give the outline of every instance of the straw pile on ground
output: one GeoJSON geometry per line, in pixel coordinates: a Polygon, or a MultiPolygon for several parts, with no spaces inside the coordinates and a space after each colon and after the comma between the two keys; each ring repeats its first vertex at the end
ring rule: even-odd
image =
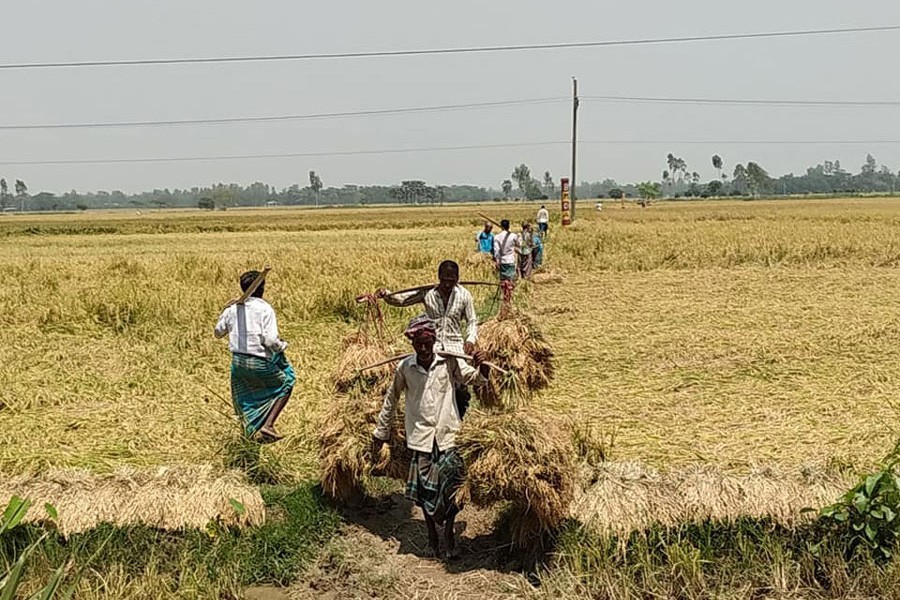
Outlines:
{"type": "Polygon", "coordinates": [[[546,388],[554,377],[553,351],[533,321],[523,314],[515,314],[505,319],[494,318],[482,324],[479,330],[479,347],[485,354],[487,360],[496,364],[509,371],[508,376],[492,375],[489,385],[475,390],[483,407],[490,409],[513,409],[524,404],[530,397],[532,392],[546,388]]]}
{"type": "Polygon", "coordinates": [[[546,534],[559,527],[569,514],[569,508],[575,494],[576,474],[571,437],[534,411],[497,414],[473,411],[467,414],[457,438],[457,446],[466,464],[467,476],[459,497],[463,503],[470,501],[479,507],[489,507],[509,502],[513,543],[521,547],[539,545],[546,534]]]}
{"type": "Polygon", "coordinates": [[[624,534],[645,529],[653,525],[674,526],[689,522],[730,521],[743,517],[771,519],[786,526],[794,526],[809,517],[800,511],[806,508],[817,509],[834,501],[847,489],[849,482],[836,475],[817,469],[805,469],[798,473],[788,473],[765,469],[756,469],[745,475],[729,475],[712,466],[696,466],[664,474],[635,462],[611,462],[599,465],[592,475],[597,481],[582,493],[572,506],[572,516],[591,528],[606,534],[624,534]]]}
{"type": "Polygon", "coordinates": [[[0,480],[0,498],[9,498],[15,495],[32,501],[33,507],[26,517],[25,522],[39,522],[47,517],[41,508],[46,503],[53,505],[58,513],[57,527],[64,536],[87,531],[105,522],[119,526],[144,525],[164,530],[202,529],[212,522],[240,528],[262,525],[265,520],[265,506],[259,491],[238,471],[218,471],[207,465],[162,467],[153,471],[142,471],[130,468],[120,469],[111,474],[98,475],[85,471],[52,471],[35,476],[17,476],[0,480]]]}

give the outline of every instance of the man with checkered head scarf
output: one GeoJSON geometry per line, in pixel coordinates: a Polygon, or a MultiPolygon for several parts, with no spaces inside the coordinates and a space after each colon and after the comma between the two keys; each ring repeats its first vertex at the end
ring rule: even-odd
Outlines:
{"type": "Polygon", "coordinates": [[[453,529],[456,516],[461,508],[455,500],[464,475],[464,465],[455,447],[455,438],[460,426],[460,416],[454,397],[454,386],[487,383],[488,369],[479,350],[472,353],[472,366],[453,357],[442,357],[435,353],[436,323],[423,314],[412,320],[404,333],[413,345],[415,353],[401,361],[397,368],[392,385],[386,394],[374,433],[375,451],[390,439],[397,404],[401,395],[405,395],[404,418],[407,446],[413,452],[407,482],[406,497],[422,507],[428,531],[430,547],[435,556],[440,556],[441,542],[437,527],[444,527],[443,541],[446,558],[457,557],[456,542],[453,529]]]}

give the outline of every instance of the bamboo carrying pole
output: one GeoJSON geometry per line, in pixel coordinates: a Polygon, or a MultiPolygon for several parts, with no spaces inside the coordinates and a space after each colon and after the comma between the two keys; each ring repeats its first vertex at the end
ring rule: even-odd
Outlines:
{"type": "MultiPolygon", "coordinates": [[[[428,290],[438,287],[438,283],[413,287],[397,291],[390,292],[390,295],[402,294],[407,293],[428,290]]],[[[458,285],[471,286],[486,286],[499,287],[500,284],[495,282],[467,281],[461,281],[456,284],[458,285]]],[[[362,303],[368,301],[371,295],[364,294],[356,297],[356,303],[362,303]]]]}
{"type": "MultiPolygon", "coordinates": [[[[357,370],[358,373],[376,368],[388,364],[402,360],[414,355],[408,352],[407,354],[397,355],[369,365],[364,366],[357,370]]],[[[436,354],[442,357],[450,357],[462,359],[468,362],[472,361],[473,357],[469,355],[458,353],[443,351],[437,351],[436,354]]],[[[508,375],[508,371],[491,362],[484,362],[483,364],[496,371],[504,375],[508,375]]]]}
{"type": "Polygon", "coordinates": [[[479,217],[488,221],[494,225],[498,227],[501,227],[500,223],[481,213],[477,213],[479,217]]]}
{"type": "Polygon", "coordinates": [[[267,275],[271,271],[271,267],[266,266],[254,280],[248,288],[241,295],[238,299],[231,300],[225,307],[226,308],[236,304],[244,304],[265,280],[267,275]]]}

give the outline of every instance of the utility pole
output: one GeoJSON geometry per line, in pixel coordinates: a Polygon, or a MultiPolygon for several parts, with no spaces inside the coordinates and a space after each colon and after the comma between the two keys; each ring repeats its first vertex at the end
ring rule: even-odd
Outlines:
{"type": "Polygon", "coordinates": [[[571,203],[571,220],[574,221],[576,216],[576,188],[577,184],[576,173],[577,126],[577,116],[579,104],[577,79],[573,77],[573,108],[572,131],[571,164],[571,189],[570,193],[571,203]]]}

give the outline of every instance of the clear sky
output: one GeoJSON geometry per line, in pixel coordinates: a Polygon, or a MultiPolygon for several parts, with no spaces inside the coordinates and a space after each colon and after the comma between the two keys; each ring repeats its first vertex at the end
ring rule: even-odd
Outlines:
{"type": "MultiPolygon", "coordinates": [[[[833,36],[487,54],[240,64],[17,70],[0,71],[0,125],[259,116],[569,96],[571,76],[578,76],[582,96],[600,95],[839,100],[900,100],[896,61],[900,51],[900,31],[833,36]]],[[[882,0],[857,3],[834,0],[761,0],[751,3],[712,1],[508,0],[429,2],[418,0],[303,2],[287,0],[39,0],[6,3],[0,45],[0,63],[314,53],[645,38],[900,24],[900,1],[882,0]]],[[[580,147],[578,180],[613,178],[622,181],[659,179],[668,151],[685,158],[690,170],[712,178],[711,154],[720,153],[728,168],[754,159],[775,176],[827,160],[840,159],[844,167],[857,172],[868,151],[895,171],[900,168],[900,144],[740,144],[740,140],[900,140],[900,107],[756,107],[625,104],[584,100],[580,113],[580,137],[586,141],[664,140],[661,144],[585,143],[580,147]],[[710,140],[722,143],[690,144],[691,140],[710,140]]],[[[371,150],[567,140],[570,134],[571,106],[561,102],[465,111],[308,121],[144,128],[0,131],[0,161],[202,156],[371,150]]],[[[557,179],[568,172],[569,149],[564,145],[445,152],[164,163],[33,166],[0,165],[0,176],[25,179],[31,191],[185,188],[218,182],[306,184],[308,170],[317,170],[326,185],[392,183],[413,177],[438,184],[465,182],[496,187],[523,161],[537,174],[549,169],[557,179]]]]}

